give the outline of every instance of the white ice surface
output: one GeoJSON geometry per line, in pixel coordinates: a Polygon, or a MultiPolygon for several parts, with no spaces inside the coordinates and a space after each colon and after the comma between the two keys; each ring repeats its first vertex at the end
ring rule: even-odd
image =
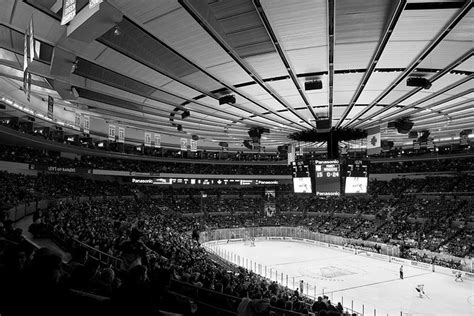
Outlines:
{"type": "Polygon", "coordinates": [[[246,246],[242,243],[234,243],[222,244],[215,246],[226,252],[228,258],[242,257],[262,265],[262,275],[264,275],[266,265],[268,278],[271,268],[273,281],[277,272],[279,284],[281,282],[281,273],[283,273],[283,285],[286,285],[286,275],[288,275],[288,286],[295,289],[299,287],[298,280],[305,280],[304,293],[308,290],[309,296],[314,296],[316,286],[316,295],[321,295],[322,291],[335,303],[343,301],[345,307],[349,308],[353,305],[355,311],[362,312],[362,304],[366,315],[373,315],[376,308],[376,315],[464,315],[474,315],[474,281],[464,279],[464,282],[455,282],[454,277],[407,266],[404,266],[404,280],[399,279],[399,272],[400,264],[392,263],[306,243],[285,241],[256,241],[256,247],[246,246]],[[419,298],[415,288],[419,284],[423,284],[427,297],[419,298]]]}

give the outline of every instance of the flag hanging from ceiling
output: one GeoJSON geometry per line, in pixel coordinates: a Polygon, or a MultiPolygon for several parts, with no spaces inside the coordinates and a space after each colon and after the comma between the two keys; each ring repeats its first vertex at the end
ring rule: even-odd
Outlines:
{"type": "Polygon", "coordinates": [[[33,17],[32,15],[29,22],[28,32],[29,48],[29,61],[30,63],[33,62],[35,55],[34,35],[33,17]]]}
{"type": "Polygon", "coordinates": [[[367,155],[370,155],[379,154],[381,150],[381,139],[380,126],[379,126],[367,130],[367,155]]]}
{"type": "Polygon", "coordinates": [[[29,47],[28,40],[28,27],[26,31],[25,32],[24,39],[24,43],[23,62],[23,90],[26,95],[27,93],[27,79],[28,69],[27,71],[28,65],[28,51],[29,47]]]}

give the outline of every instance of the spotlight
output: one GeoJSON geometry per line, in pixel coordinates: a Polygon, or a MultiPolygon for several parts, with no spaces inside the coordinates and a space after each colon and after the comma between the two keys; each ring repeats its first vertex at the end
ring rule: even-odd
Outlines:
{"type": "Polygon", "coordinates": [[[220,98],[219,99],[219,105],[228,104],[235,104],[236,100],[234,95],[227,95],[220,98]]]}
{"type": "Polygon", "coordinates": [[[317,90],[322,89],[322,81],[317,79],[316,80],[306,81],[305,84],[305,89],[306,91],[313,90],[317,90]]]}
{"type": "Polygon", "coordinates": [[[191,111],[188,110],[184,111],[181,115],[181,116],[183,120],[188,117],[190,116],[190,112],[191,111]]]}
{"type": "Polygon", "coordinates": [[[117,24],[114,28],[114,33],[112,33],[116,36],[120,36],[121,34],[121,33],[120,29],[118,25],[117,24]]]}

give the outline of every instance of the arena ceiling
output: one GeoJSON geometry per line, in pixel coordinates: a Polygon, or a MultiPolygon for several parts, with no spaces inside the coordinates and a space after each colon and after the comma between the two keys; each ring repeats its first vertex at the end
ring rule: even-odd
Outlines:
{"type": "MultiPolygon", "coordinates": [[[[319,0],[109,0],[100,7],[110,13],[91,30],[107,29],[89,43],[67,37],[66,26],[60,26],[62,0],[0,0],[0,86],[2,94],[17,99],[22,93],[23,36],[29,20],[33,14],[36,39],[41,42],[43,53],[33,69],[33,95],[43,99],[49,95],[54,96],[65,110],[78,111],[125,125],[178,137],[188,134],[210,141],[243,144],[251,127],[262,127],[270,130],[262,135],[262,145],[269,148],[288,143],[288,133],[317,127],[320,120],[329,119],[332,127],[367,128],[381,126],[382,138],[401,144],[409,142],[408,136],[386,126],[389,122],[406,117],[414,122],[413,131],[429,130],[436,140],[448,140],[458,136],[460,131],[474,128],[473,83],[474,60],[473,55],[474,14],[472,1],[319,0]],[[432,85],[429,89],[407,86],[408,77],[424,77],[432,85]],[[320,80],[323,88],[316,90],[305,90],[305,81],[320,80]],[[219,104],[219,98],[229,94],[235,96],[235,104],[219,104]],[[57,49],[69,57],[52,63],[52,52],[57,49]],[[181,117],[187,109],[191,116],[181,117]]],[[[77,0],[78,11],[87,6],[87,0],[77,0]]],[[[1,115],[12,115],[9,107],[1,115]]]]}

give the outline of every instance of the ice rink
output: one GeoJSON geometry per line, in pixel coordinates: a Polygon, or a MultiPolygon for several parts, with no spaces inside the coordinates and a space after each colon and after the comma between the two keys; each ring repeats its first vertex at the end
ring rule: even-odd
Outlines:
{"type": "Polygon", "coordinates": [[[399,279],[399,272],[400,264],[388,262],[325,247],[294,241],[272,241],[265,240],[256,242],[256,247],[245,246],[243,242],[235,242],[213,246],[214,251],[220,247],[220,253],[225,253],[227,258],[236,261],[237,256],[244,259],[262,265],[261,274],[265,275],[265,265],[268,277],[271,269],[273,281],[276,273],[281,284],[281,273],[283,273],[283,285],[286,285],[286,275],[288,275],[288,286],[293,289],[293,277],[295,290],[298,286],[298,280],[305,281],[304,289],[310,296],[319,295],[323,292],[335,303],[343,301],[343,306],[350,309],[352,305],[354,310],[361,313],[364,308],[364,315],[374,315],[374,308],[377,315],[474,315],[474,281],[464,278],[464,282],[455,282],[454,277],[412,267],[404,266],[404,279],[399,279]],[[419,298],[415,288],[419,284],[423,284],[427,297],[419,298]]]}

